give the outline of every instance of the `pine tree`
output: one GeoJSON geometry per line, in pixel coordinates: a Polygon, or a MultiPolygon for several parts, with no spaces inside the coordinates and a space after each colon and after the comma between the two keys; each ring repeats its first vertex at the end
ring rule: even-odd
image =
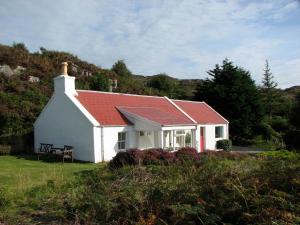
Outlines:
{"type": "Polygon", "coordinates": [[[276,88],[278,85],[274,80],[274,76],[272,75],[268,60],[266,60],[264,72],[262,82],[262,86],[261,91],[266,112],[269,117],[270,118],[271,118],[275,109],[278,96],[278,92],[276,88]]]}
{"type": "Polygon", "coordinates": [[[240,139],[251,139],[255,134],[254,128],[259,125],[263,116],[263,108],[259,92],[254,82],[251,78],[250,72],[243,69],[235,65],[227,59],[225,59],[222,65],[216,65],[215,68],[209,71],[210,79],[207,79],[198,85],[195,95],[195,100],[200,101],[205,101],[213,107],[227,119],[230,121],[230,132],[231,138],[237,141],[240,139]]]}

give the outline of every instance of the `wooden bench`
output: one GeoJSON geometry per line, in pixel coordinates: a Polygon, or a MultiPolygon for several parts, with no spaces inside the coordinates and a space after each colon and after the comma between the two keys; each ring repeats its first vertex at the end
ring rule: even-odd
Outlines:
{"type": "Polygon", "coordinates": [[[51,148],[56,152],[52,153],[54,154],[61,157],[63,161],[63,164],[65,159],[70,159],[73,163],[74,157],[73,158],[74,147],[72,146],[64,145],[64,147],[62,148],[51,148]]]}
{"type": "Polygon", "coordinates": [[[37,152],[38,159],[39,161],[40,155],[48,155],[52,154],[52,152],[53,144],[41,143],[40,142],[40,147],[37,152]]]}
{"type": "Polygon", "coordinates": [[[70,159],[73,163],[74,157],[73,158],[74,147],[72,146],[66,145],[65,144],[63,148],[53,147],[53,144],[41,143],[40,143],[41,145],[37,153],[38,159],[39,160],[40,155],[52,155],[59,156],[62,158],[63,162],[63,164],[65,159],[70,159]]]}

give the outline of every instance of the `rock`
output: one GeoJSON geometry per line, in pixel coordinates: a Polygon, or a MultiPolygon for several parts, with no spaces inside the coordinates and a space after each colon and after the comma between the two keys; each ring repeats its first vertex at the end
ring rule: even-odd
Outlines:
{"type": "Polygon", "coordinates": [[[28,79],[28,81],[32,83],[36,83],[40,81],[40,78],[38,77],[33,76],[29,76],[28,79]]]}
{"type": "Polygon", "coordinates": [[[14,75],[20,75],[24,70],[25,72],[26,68],[21,66],[17,66],[14,70],[13,69],[14,75]]]}
{"type": "Polygon", "coordinates": [[[13,75],[14,75],[14,71],[9,67],[11,66],[5,65],[0,65],[0,74],[4,74],[5,76],[10,77],[13,75]]]}

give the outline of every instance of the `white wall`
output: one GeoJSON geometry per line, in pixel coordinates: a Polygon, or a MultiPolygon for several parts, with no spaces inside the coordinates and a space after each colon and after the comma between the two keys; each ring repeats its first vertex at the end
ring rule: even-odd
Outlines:
{"type": "Polygon", "coordinates": [[[136,146],[136,132],[133,128],[132,126],[123,126],[117,127],[113,126],[115,127],[103,127],[103,137],[104,157],[104,161],[108,161],[112,159],[119,151],[118,146],[118,132],[126,132],[126,149],[133,148],[137,147],[136,146]]]}
{"type": "MultiPolygon", "coordinates": [[[[216,142],[219,140],[224,139],[228,139],[228,128],[227,130],[228,125],[226,124],[215,124],[211,125],[200,125],[200,127],[204,127],[205,139],[205,144],[204,148],[210,150],[215,150],[216,148],[216,142]],[[223,126],[223,138],[215,138],[215,127],[218,126],[223,126]]],[[[199,131],[199,135],[200,137],[200,133],[199,131]]]]}
{"type": "Polygon", "coordinates": [[[151,131],[144,131],[144,136],[140,136],[140,131],[136,132],[137,148],[142,149],[151,148],[155,147],[155,145],[156,143],[158,147],[158,141],[154,139],[157,139],[157,132],[151,131]]]}
{"type": "Polygon", "coordinates": [[[74,158],[85,161],[97,162],[99,157],[97,151],[95,159],[94,146],[94,126],[78,108],[73,102],[68,95],[61,93],[56,93],[41,113],[34,125],[35,145],[35,151],[40,147],[40,143],[47,143],[54,144],[55,147],[62,147],[65,145],[69,145],[74,146],[74,158]]]}

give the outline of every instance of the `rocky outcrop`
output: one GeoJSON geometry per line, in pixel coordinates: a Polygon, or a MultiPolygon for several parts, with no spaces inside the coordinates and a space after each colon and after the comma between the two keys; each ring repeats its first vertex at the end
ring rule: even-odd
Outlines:
{"type": "Polygon", "coordinates": [[[10,69],[12,68],[8,65],[0,65],[0,74],[4,74],[5,76],[10,77],[14,75],[20,75],[24,70],[25,72],[26,68],[21,66],[18,66],[14,69],[10,69]]]}
{"type": "Polygon", "coordinates": [[[9,67],[11,66],[5,65],[0,65],[0,74],[2,74],[8,77],[10,77],[14,75],[14,71],[9,67]]]}

